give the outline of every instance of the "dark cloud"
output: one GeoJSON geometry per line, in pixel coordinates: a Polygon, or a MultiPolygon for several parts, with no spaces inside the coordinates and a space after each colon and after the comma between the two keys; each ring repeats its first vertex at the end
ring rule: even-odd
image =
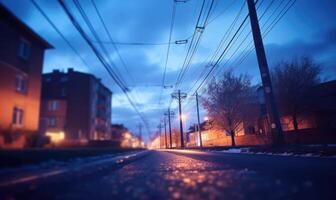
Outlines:
{"type": "MultiPolygon", "coordinates": [[[[278,63],[284,60],[290,60],[299,57],[304,56],[308,56],[313,58],[317,63],[321,64],[322,70],[322,77],[330,79],[336,79],[336,67],[335,63],[336,55],[334,52],[336,52],[336,36],[335,38],[336,28],[332,28],[323,32],[316,33],[311,36],[306,37],[305,40],[301,39],[297,39],[287,43],[279,44],[265,44],[265,48],[267,56],[268,61],[271,68],[278,63]]],[[[258,66],[254,50],[245,61],[239,66],[237,66],[237,70],[241,72],[247,72],[253,76],[255,81],[259,83],[259,75],[258,66]]],[[[246,52],[242,52],[243,54],[246,52]]]]}

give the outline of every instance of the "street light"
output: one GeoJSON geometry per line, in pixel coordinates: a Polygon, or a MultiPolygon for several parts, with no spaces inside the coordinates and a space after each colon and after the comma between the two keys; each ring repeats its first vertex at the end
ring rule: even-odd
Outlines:
{"type": "Polygon", "coordinates": [[[181,116],[182,121],[184,121],[185,122],[187,118],[187,115],[183,114],[181,116]]]}

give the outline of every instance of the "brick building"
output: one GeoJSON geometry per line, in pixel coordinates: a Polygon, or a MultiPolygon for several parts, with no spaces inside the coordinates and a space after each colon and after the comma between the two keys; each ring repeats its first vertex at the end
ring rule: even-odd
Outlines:
{"type": "Polygon", "coordinates": [[[68,69],[67,73],[57,70],[43,75],[42,96],[41,116],[40,118],[41,129],[55,142],[57,142],[64,139],[69,142],[73,141],[73,142],[93,140],[105,140],[110,139],[111,119],[111,104],[112,92],[100,82],[102,81],[90,74],[75,71],[72,69],[68,69]]]}
{"type": "Polygon", "coordinates": [[[21,21],[12,13],[0,4],[0,146],[9,147],[22,147],[25,143],[25,139],[29,133],[33,133],[38,131],[39,114],[40,106],[41,78],[44,53],[46,49],[52,48],[52,46],[21,21]]]}

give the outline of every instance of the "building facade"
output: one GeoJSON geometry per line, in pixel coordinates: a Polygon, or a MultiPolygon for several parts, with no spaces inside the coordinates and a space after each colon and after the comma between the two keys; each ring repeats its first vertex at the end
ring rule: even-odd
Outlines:
{"type": "Polygon", "coordinates": [[[21,147],[25,144],[25,139],[30,133],[34,133],[38,131],[41,89],[41,78],[44,53],[46,49],[52,48],[52,46],[38,35],[8,10],[0,4],[0,135],[0,146],[17,147],[21,147]]]}
{"type": "MultiPolygon", "coordinates": [[[[336,142],[336,81],[334,80],[314,85],[305,97],[301,104],[304,109],[298,116],[298,130],[295,130],[293,121],[291,116],[287,113],[280,111],[280,117],[282,128],[284,132],[284,138],[286,143],[291,144],[314,144],[318,143],[323,144],[332,144],[336,142]]],[[[254,101],[250,101],[249,104],[250,109],[248,113],[252,113],[254,117],[250,118],[250,120],[242,122],[242,127],[235,137],[237,145],[263,145],[272,143],[272,138],[266,116],[264,101],[261,97],[259,105],[254,101]]],[[[213,146],[231,146],[231,137],[223,130],[217,130],[213,127],[209,126],[208,127],[201,125],[202,129],[202,143],[204,147],[213,146]]],[[[199,139],[197,131],[194,130],[189,133],[189,140],[187,146],[192,147],[199,146],[199,139]]]]}
{"type": "Polygon", "coordinates": [[[111,135],[111,106],[112,92],[100,82],[102,81],[90,74],[75,71],[69,68],[67,72],[62,72],[58,70],[43,75],[42,96],[41,116],[40,119],[41,128],[55,143],[62,140],[71,141],[106,140],[110,139],[111,135]]]}

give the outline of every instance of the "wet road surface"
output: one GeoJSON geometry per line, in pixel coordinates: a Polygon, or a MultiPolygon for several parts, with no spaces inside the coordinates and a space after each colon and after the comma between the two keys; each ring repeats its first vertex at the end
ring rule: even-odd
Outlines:
{"type": "Polygon", "coordinates": [[[335,191],[336,181],[336,158],[311,158],[257,155],[186,151],[180,151],[150,151],[144,156],[132,162],[115,166],[104,165],[97,170],[87,170],[76,173],[59,176],[4,188],[0,188],[0,199],[72,199],[76,200],[83,199],[236,199],[336,199],[335,191]]]}

